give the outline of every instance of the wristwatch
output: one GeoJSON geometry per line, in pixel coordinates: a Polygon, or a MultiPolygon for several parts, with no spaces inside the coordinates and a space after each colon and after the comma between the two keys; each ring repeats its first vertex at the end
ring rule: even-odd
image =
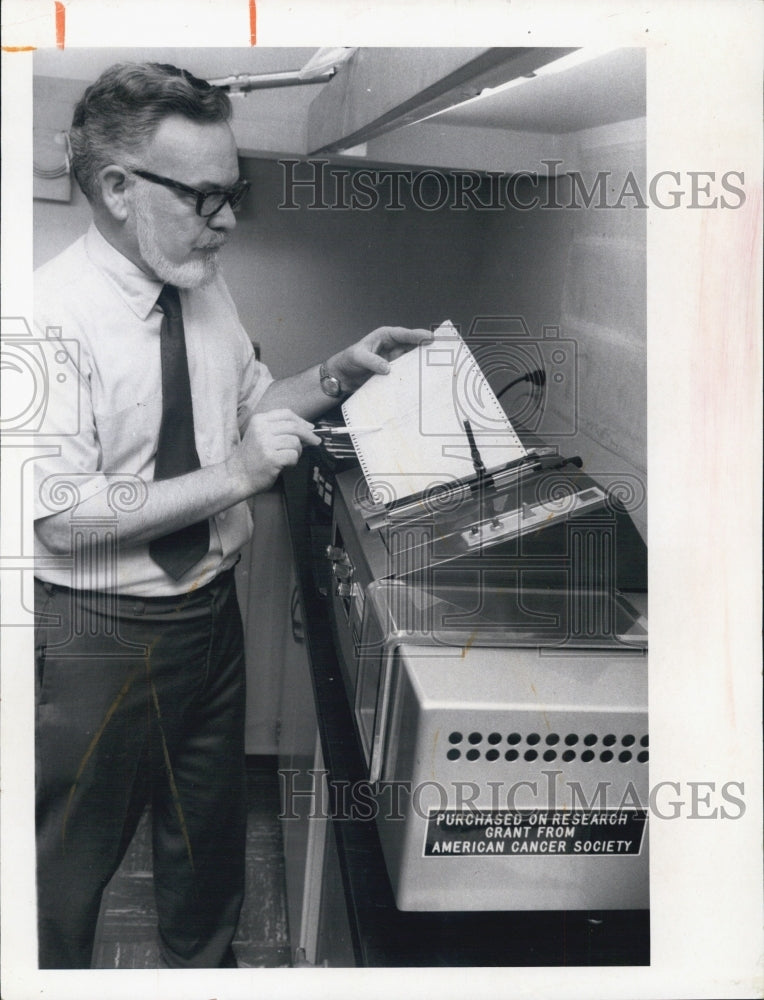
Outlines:
{"type": "Polygon", "coordinates": [[[325,363],[321,363],[319,370],[319,375],[321,388],[325,395],[333,398],[337,398],[344,394],[340,381],[335,375],[330,374],[325,363]]]}

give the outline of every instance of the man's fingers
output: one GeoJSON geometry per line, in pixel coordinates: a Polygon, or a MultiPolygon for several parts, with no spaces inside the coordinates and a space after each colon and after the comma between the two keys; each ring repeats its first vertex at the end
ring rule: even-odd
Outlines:
{"type": "Polygon", "coordinates": [[[387,336],[398,343],[415,344],[433,339],[433,333],[429,330],[418,328],[384,327],[379,329],[387,336]]]}
{"type": "Polygon", "coordinates": [[[313,425],[307,423],[307,428],[299,434],[302,444],[319,445],[322,443],[322,438],[315,433],[313,425]]]}
{"type": "Polygon", "coordinates": [[[353,359],[360,367],[377,374],[386,374],[389,370],[389,362],[405,353],[413,347],[433,339],[432,331],[422,329],[413,329],[398,327],[380,327],[357,344],[353,359]]]}
{"type": "Polygon", "coordinates": [[[277,452],[292,451],[299,453],[302,451],[303,443],[302,439],[298,435],[292,434],[283,434],[276,436],[273,440],[273,447],[277,452]]]}
{"type": "Polygon", "coordinates": [[[360,343],[375,350],[381,349],[388,353],[395,352],[402,353],[414,346],[434,339],[431,331],[419,328],[387,327],[381,327],[374,331],[360,343]]]}
{"type": "Polygon", "coordinates": [[[313,425],[305,421],[300,421],[299,424],[285,422],[273,428],[272,432],[275,438],[279,440],[279,447],[284,447],[283,440],[288,441],[300,447],[304,444],[316,445],[321,443],[321,438],[314,433],[313,425]]]}
{"type": "Polygon", "coordinates": [[[359,346],[353,359],[358,367],[376,374],[385,374],[389,372],[390,368],[389,362],[383,357],[375,352],[370,348],[359,346]]]}
{"type": "Polygon", "coordinates": [[[277,435],[292,435],[298,439],[297,446],[301,443],[316,445],[320,444],[320,439],[314,432],[312,424],[288,409],[278,409],[265,412],[259,415],[261,424],[266,427],[269,433],[277,435]]]}

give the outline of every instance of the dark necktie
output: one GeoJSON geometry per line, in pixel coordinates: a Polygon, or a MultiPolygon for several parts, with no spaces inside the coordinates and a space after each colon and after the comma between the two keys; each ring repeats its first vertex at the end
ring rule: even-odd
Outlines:
{"type": "MultiPolygon", "coordinates": [[[[178,289],[166,283],[156,302],[164,314],[161,326],[162,416],[155,462],[154,481],[177,477],[201,467],[195,445],[192,403],[182,313],[178,289]]],[[[209,523],[206,519],[153,540],[149,545],[149,552],[153,560],[175,579],[179,579],[206,554],[209,548],[209,523]]]]}

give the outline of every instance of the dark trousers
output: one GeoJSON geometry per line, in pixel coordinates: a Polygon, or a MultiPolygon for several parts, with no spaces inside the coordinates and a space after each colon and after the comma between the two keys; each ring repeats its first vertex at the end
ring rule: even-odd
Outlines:
{"type": "Polygon", "coordinates": [[[231,946],[243,897],[246,812],[244,761],[245,682],[242,627],[231,571],[205,588],[179,598],[140,599],[73,591],[36,581],[36,743],[39,968],[89,968],[102,892],[124,855],[147,801],[152,803],[154,872],[161,964],[171,967],[215,967],[236,964],[231,946]]]}

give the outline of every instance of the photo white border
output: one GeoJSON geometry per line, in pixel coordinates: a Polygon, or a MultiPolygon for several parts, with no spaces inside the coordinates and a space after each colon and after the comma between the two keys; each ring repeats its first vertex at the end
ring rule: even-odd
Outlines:
{"type": "MultiPolygon", "coordinates": [[[[650,649],[651,784],[681,782],[678,798],[688,800],[691,782],[715,782],[709,811],[725,781],[744,781],[746,812],[739,820],[698,819],[650,820],[652,957],[650,968],[273,970],[37,972],[35,944],[31,630],[13,627],[2,634],[2,981],[5,1000],[115,998],[190,998],[387,996],[432,997],[496,996],[581,998],[746,997],[762,994],[760,535],[761,525],[761,106],[763,5],[753,0],[676,0],[647,11],[636,2],[500,2],[496,0],[444,0],[364,3],[257,0],[257,45],[584,45],[596,42],[647,47],[648,178],[661,170],[744,172],[746,201],[739,209],[648,209],[648,422],[650,485],[650,649]]],[[[67,0],[66,46],[246,46],[251,38],[249,0],[67,0]]],[[[31,316],[31,93],[32,53],[3,51],[2,316],[31,316]]],[[[3,47],[56,46],[53,0],[4,0],[3,47]]],[[[11,463],[3,461],[3,553],[13,552],[19,525],[12,523],[19,483],[11,463]]],[[[13,614],[13,570],[2,565],[5,612],[13,614]]],[[[30,551],[31,528],[27,522],[23,552],[30,551]]]]}

